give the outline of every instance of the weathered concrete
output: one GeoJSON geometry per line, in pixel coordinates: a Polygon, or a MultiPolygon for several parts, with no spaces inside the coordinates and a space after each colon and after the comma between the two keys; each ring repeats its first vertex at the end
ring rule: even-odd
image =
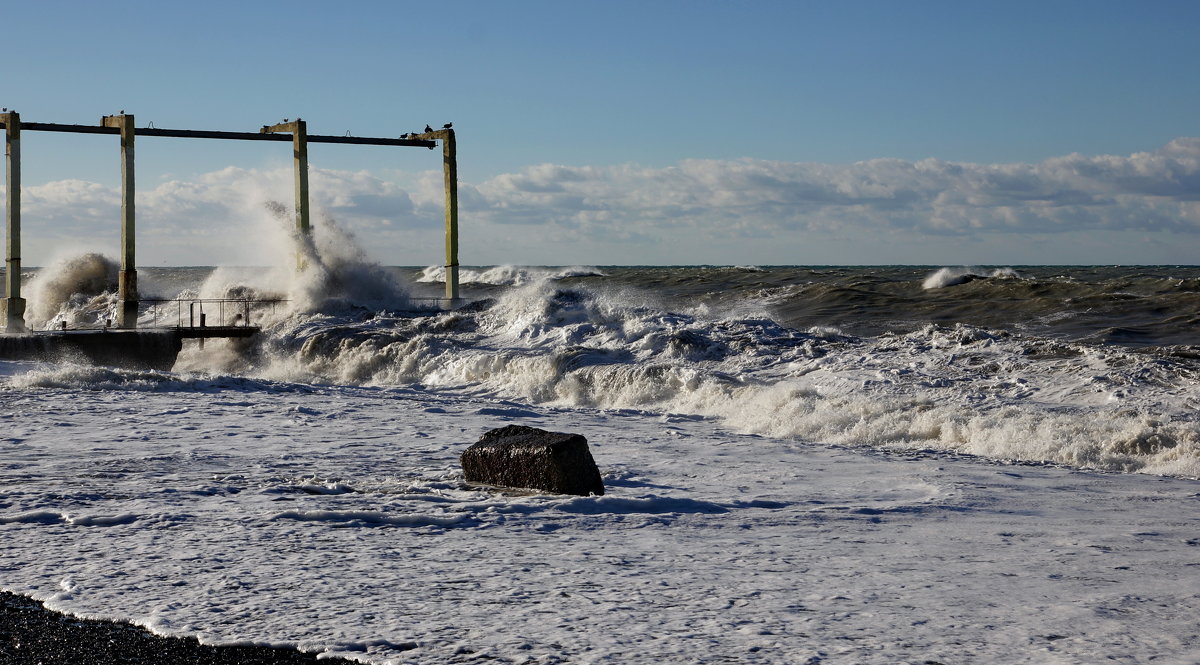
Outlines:
{"type": "Polygon", "coordinates": [[[301,119],[293,121],[262,127],[260,131],[265,134],[276,133],[291,133],[293,143],[295,196],[295,203],[297,230],[307,237],[311,229],[309,199],[308,158],[307,146],[308,142],[306,122],[301,119]]]}
{"type": "Polygon", "coordinates": [[[21,177],[20,140],[21,124],[18,112],[0,113],[0,120],[6,128],[6,209],[5,297],[0,302],[0,316],[6,332],[16,333],[25,331],[24,314],[27,302],[21,297],[21,177]]]}
{"type": "Polygon", "coordinates": [[[310,235],[311,231],[309,191],[309,171],[306,122],[298,119],[294,124],[293,139],[295,195],[295,203],[299,232],[305,236],[310,235]]]}
{"type": "Polygon", "coordinates": [[[134,146],[135,138],[134,115],[103,116],[101,124],[106,127],[115,127],[119,129],[121,140],[121,179],[122,183],[121,206],[121,270],[119,276],[118,294],[117,327],[129,329],[136,328],[137,322],[139,298],[137,284],[135,246],[136,242],[135,213],[135,159],[134,146]]]}
{"type": "Polygon", "coordinates": [[[83,331],[52,331],[17,334],[0,334],[0,360],[31,360],[51,362],[84,362],[94,364],[129,368],[170,370],[182,346],[182,335],[177,331],[87,330],[83,331]]]}
{"type": "Polygon", "coordinates": [[[456,140],[454,130],[448,127],[444,129],[413,135],[413,138],[424,140],[441,140],[443,148],[443,161],[445,200],[445,247],[446,251],[445,278],[445,298],[449,301],[446,306],[453,306],[455,301],[459,299],[458,214],[456,140]]]}
{"type": "Polygon", "coordinates": [[[443,138],[444,185],[445,189],[445,221],[446,271],[445,292],[446,298],[452,301],[459,299],[458,223],[457,169],[455,133],[452,129],[442,130],[443,138]]]}
{"type": "Polygon", "coordinates": [[[460,457],[466,481],[507,487],[537,489],[555,493],[587,496],[591,494],[604,495],[603,481],[588,447],[586,438],[581,435],[547,431],[525,426],[511,425],[489,431],[476,443],[465,450],[460,457]]]}
{"type": "MultiPolygon", "coordinates": [[[[184,130],[147,127],[134,129],[136,135],[143,136],[263,141],[293,141],[291,136],[262,133],[261,129],[256,132],[245,132],[206,130],[184,130]]],[[[363,145],[421,147],[432,149],[436,147],[436,141],[404,138],[362,137],[308,134],[307,143],[329,143],[363,145]]],[[[119,129],[100,126],[56,123],[23,122],[21,126],[23,130],[66,133],[103,134],[107,135],[119,134],[119,129]]]]}

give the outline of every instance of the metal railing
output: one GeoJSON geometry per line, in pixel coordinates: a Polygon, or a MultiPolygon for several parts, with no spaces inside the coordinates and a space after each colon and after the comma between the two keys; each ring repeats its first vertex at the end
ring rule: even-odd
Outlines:
{"type": "Polygon", "coordinates": [[[260,318],[267,305],[273,315],[278,304],[288,302],[286,299],[214,298],[195,298],[193,299],[141,299],[141,303],[150,305],[152,321],[151,327],[242,327],[252,327],[256,314],[260,318]],[[175,303],[176,319],[174,326],[169,326],[169,312],[163,312],[171,303],[175,303]],[[188,317],[183,317],[183,306],[188,303],[188,317]],[[209,314],[216,314],[216,323],[208,319],[209,314]],[[165,321],[160,325],[160,317],[165,321]]]}

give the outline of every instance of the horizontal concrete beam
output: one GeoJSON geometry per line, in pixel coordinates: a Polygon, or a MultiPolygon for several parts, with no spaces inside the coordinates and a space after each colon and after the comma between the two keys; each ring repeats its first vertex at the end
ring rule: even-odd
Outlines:
{"type": "Polygon", "coordinates": [[[291,133],[296,133],[302,120],[297,120],[271,125],[263,125],[260,129],[260,133],[274,133],[278,132],[291,133]]]}
{"type": "Polygon", "coordinates": [[[452,134],[452,130],[448,129],[443,129],[417,134],[410,134],[410,139],[424,140],[428,141],[441,139],[442,140],[449,138],[452,134]]]}
{"type": "MultiPolygon", "coordinates": [[[[135,128],[135,135],[182,138],[241,140],[289,141],[293,138],[289,134],[271,133],[165,129],[151,128],[135,128]]],[[[436,141],[428,139],[411,139],[322,135],[307,135],[308,143],[319,143],[399,146],[431,148],[436,147],[436,141]]],[[[116,135],[120,133],[119,128],[98,126],[50,123],[32,123],[21,121],[21,131],[37,131],[116,135]]],[[[0,121],[0,128],[5,128],[4,123],[0,121]]]]}

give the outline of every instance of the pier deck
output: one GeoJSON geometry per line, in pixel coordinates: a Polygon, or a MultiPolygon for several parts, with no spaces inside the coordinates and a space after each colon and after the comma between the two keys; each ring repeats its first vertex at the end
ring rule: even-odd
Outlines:
{"type": "Polygon", "coordinates": [[[184,339],[204,340],[218,338],[250,338],[262,330],[256,326],[207,326],[203,327],[154,327],[135,329],[76,329],[37,331],[22,333],[0,333],[0,360],[28,360],[52,362],[80,362],[128,368],[170,370],[174,364],[184,339]]]}

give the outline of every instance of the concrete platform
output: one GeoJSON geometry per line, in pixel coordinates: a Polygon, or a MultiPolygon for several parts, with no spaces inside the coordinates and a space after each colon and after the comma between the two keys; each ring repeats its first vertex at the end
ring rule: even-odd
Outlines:
{"type": "Polygon", "coordinates": [[[183,335],[177,329],[157,330],[110,330],[43,331],[13,334],[0,334],[0,360],[35,360],[51,362],[79,362],[128,368],[170,370],[182,346],[183,335]]]}

